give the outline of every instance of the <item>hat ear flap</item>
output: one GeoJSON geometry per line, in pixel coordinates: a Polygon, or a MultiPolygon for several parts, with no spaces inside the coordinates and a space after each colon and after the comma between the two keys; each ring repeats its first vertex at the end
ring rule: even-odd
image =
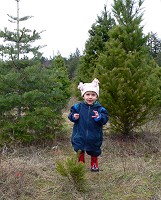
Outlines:
{"type": "Polygon", "coordinates": [[[97,87],[99,84],[100,83],[98,79],[95,78],[92,82],[92,84],[95,86],[93,87],[97,87]]]}
{"type": "Polygon", "coordinates": [[[81,81],[78,86],[78,90],[79,88],[82,92],[83,91],[84,85],[81,81]]]}

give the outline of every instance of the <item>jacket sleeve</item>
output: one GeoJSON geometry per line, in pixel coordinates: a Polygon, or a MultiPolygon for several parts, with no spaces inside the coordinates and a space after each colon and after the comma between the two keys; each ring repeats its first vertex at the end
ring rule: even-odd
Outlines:
{"type": "Polygon", "coordinates": [[[74,117],[75,112],[76,113],[79,113],[78,108],[79,105],[78,104],[74,104],[70,109],[70,114],[69,112],[68,119],[72,122],[77,122],[79,119],[76,120],[74,117]]]}
{"type": "Polygon", "coordinates": [[[104,125],[108,122],[109,116],[108,111],[103,107],[102,106],[99,112],[98,111],[99,117],[100,118],[94,118],[95,121],[99,123],[101,124],[99,125],[104,125]]]}

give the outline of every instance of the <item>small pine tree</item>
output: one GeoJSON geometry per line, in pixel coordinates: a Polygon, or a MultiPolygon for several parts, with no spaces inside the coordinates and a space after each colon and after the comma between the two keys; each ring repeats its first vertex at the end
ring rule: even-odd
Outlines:
{"type": "Polygon", "coordinates": [[[61,63],[57,63],[47,68],[43,66],[38,63],[32,66],[25,67],[20,73],[12,71],[7,64],[2,63],[0,66],[0,86],[0,108],[1,142],[3,141],[2,138],[8,141],[31,142],[45,142],[45,140],[54,140],[54,133],[55,133],[61,130],[63,121],[61,116],[62,114],[62,110],[66,104],[68,99],[70,96],[70,92],[69,88],[70,84],[68,76],[66,69],[63,70],[61,63]],[[21,115],[18,114],[18,107],[22,108],[21,109],[21,115]],[[17,90],[21,91],[21,93],[17,93],[17,90]]]}
{"type": "Polygon", "coordinates": [[[66,161],[63,162],[61,159],[61,161],[57,161],[56,165],[56,169],[59,174],[67,178],[77,189],[78,190],[83,192],[87,191],[87,183],[86,176],[85,178],[86,172],[85,165],[83,163],[79,162],[78,161],[78,154],[72,156],[67,158],[66,161]]]}

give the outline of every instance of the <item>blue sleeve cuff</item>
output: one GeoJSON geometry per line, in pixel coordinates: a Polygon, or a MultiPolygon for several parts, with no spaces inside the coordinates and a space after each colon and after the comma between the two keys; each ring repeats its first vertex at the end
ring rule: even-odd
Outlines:
{"type": "Polygon", "coordinates": [[[76,122],[78,120],[74,118],[74,115],[71,116],[73,122],[76,122]]]}
{"type": "Polygon", "coordinates": [[[95,118],[93,119],[97,122],[100,121],[102,117],[100,113],[99,115],[99,118],[95,118]]]}
{"type": "Polygon", "coordinates": [[[72,120],[75,121],[74,115],[72,115],[72,120]]]}

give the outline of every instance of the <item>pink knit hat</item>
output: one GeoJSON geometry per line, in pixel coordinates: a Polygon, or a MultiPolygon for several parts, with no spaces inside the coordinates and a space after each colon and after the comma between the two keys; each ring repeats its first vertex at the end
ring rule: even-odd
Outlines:
{"type": "Polygon", "coordinates": [[[81,82],[79,83],[78,88],[79,90],[80,88],[81,94],[82,97],[86,92],[90,91],[95,92],[99,97],[99,80],[95,78],[91,83],[84,83],[84,84],[81,82]]]}

